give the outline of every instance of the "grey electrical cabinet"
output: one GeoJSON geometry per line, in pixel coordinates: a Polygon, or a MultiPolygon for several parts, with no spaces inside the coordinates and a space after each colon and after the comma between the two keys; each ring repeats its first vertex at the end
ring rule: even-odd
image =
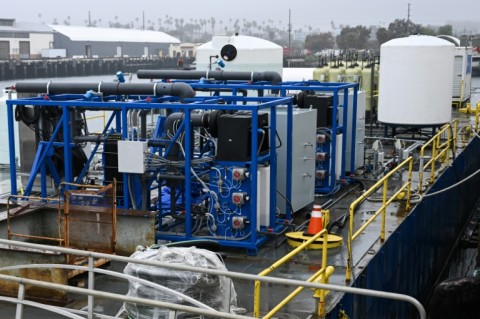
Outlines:
{"type": "Polygon", "coordinates": [[[277,129],[278,135],[281,141],[281,147],[277,148],[277,208],[283,213],[288,206],[283,196],[286,196],[286,178],[287,174],[291,174],[292,180],[292,192],[291,203],[293,211],[295,212],[310,204],[314,201],[315,175],[316,127],[317,111],[314,109],[294,109],[293,113],[292,148],[292,168],[291,172],[287,172],[286,164],[287,156],[286,148],[287,132],[287,114],[286,109],[277,109],[277,129]]]}

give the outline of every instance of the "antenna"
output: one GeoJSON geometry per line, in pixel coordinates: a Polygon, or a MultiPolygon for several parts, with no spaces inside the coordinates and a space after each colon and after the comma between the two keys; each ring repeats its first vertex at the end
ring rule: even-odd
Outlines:
{"type": "Polygon", "coordinates": [[[409,36],[410,34],[410,23],[411,25],[410,18],[410,11],[411,3],[408,3],[407,16],[407,32],[409,36]]]}
{"type": "Polygon", "coordinates": [[[288,40],[289,56],[291,52],[291,33],[292,29],[291,20],[291,11],[289,8],[289,15],[288,32],[288,40]]]}
{"type": "Polygon", "coordinates": [[[407,19],[408,22],[410,22],[410,9],[411,3],[408,3],[407,19]]]}

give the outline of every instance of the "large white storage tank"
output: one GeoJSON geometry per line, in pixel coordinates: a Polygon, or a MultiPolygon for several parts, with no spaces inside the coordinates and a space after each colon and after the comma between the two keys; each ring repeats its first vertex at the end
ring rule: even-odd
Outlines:
{"type": "Polygon", "coordinates": [[[266,71],[274,71],[282,75],[283,63],[283,48],[275,43],[259,38],[248,36],[236,35],[234,36],[214,36],[211,41],[202,45],[197,48],[196,59],[196,68],[201,71],[218,68],[218,64],[209,64],[215,62],[217,58],[223,60],[225,64],[224,71],[255,71],[259,72],[266,71]]]}
{"type": "Polygon", "coordinates": [[[394,126],[424,127],[429,126],[438,126],[451,120],[452,83],[453,65],[455,47],[452,43],[436,37],[416,35],[403,38],[393,39],[381,45],[380,62],[380,71],[378,109],[378,118],[380,122],[394,126]]]}

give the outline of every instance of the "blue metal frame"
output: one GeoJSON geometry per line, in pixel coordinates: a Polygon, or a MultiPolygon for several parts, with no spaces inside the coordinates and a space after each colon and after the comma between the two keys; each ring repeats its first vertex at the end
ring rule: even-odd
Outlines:
{"type": "MultiPolygon", "coordinates": [[[[13,105],[55,106],[61,107],[63,111],[61,119],[48,143],[42,143],[41,149],[38,155],[39,159],[32,172],[29,185],[26,194],[30,193],[36,177],[40,171],[42,182],[42,194],[47,196],[46,181],[46,165],[50,165],[46,159],[54,147],[63,147],[64,155],[65,182],[73,183],[71,148],[73,144],[70,139],[69,110],[73,108],[83,108],[93,110],[115,110],[103,132],[106,133],[113,120],[116,119],[116,131],[121,133],[123,139],[127,139],[127,111],[134,109],[161,109],[182,110],[185,114],[183,123],[185,131],[189,132],[192,128],[190,123],[191,111],[200,109],[209,110],[221,110],[250,111],[252,115],[251,159],[247,164],[256,168],[261,161],[268,161],[271,167],[270,184],[270,223],[269,228],[276,232],[282,230],[284,226],[276,224],[276,173],[276,158],[275,149],[272,145],[268,154],[264,156],[257,156],[258,111],[269,110],[274,116],[276,107],[282,105],[286,105],[288,114],[287,128],[290,133],[292,129],[292,98],[288,97],[275,98],[269,97],[246,98],[235,96],[225,96],[220,98],[204,97],[196,97],[187,100],[188,104],[175,103],[179,98],[171,97],[154,98],[147,96],[137,96],[135,100],[128,102],[116,102],[114,97],[95,98],[87,101],[83,95],[51,95],[49,96],[12,100],[7,100],[10,155],[15,155],[13,121],[13,105]],[[62,127],[64,139],[63,143],[53,142],[58,133],[62,127]],[[227,104],[214,104],[220,100],[227,104]]],[[[260,236],[256,231],[256,215],[250,218],[252,232],[248,239],[240,241],[233,241],[225,239],[217,239],[222,245],[226,246],[246,248],[250,254],[256,254],[260,245],[268,240],[268,236],[260,236]]],[[[186,218],[184,235],[166,234],[159,234],[158,238],[178,241],[193,238],[191,218],[186,218]]],[[[257,169],[251,169],[251,193],[249,202],[251,214],[255,214],[257,205],[257,169]]],[[[193,180],[190,171],[192,167],[192,155],[188,150],[185,155],[185,194],[190,194],[193,180]]],[[[15,159],[10,163],[12,194],[17,194],[15,159]]],[[[191,216],[191,196],[185,196],[186,217],[191,216]]],[[[123,208],[131,208],[127,187],[124,187],[124,199],[123,208]]],[[[185,149],[189,150],[193,142],[189,134],[185,134],[185,149]]],[[[287,181],[287,200],[291,199],[291,176],[287,181]]],[[[276,129],[276,117],[273,116],[269,126],[273,133],[276,129]]],[[[288,150],[291,155],[291,133],[286,140],[288,150]]],[[[270,144],[275,146],[275,134],[270,134],[270,144]]],[[[292,212],[288,210],[285,219],[291,220],[292,212]]],[[[287,168],[291,171],[291,156],[287,161],[287,168]]],[[[124,185],[127,185],[128,174],[124,174],[124,185]]],[[[66,188],[74,187],[67,184],[66,188]]]]}
{"type": "MultiPolygon", "coordinates": [[[[199,81],[188,80],[188,81],[183,80],[178,82],[186,82],[193,88],[197,90],[208,90],[220,93],[222,91],[230,91],[233,96],[237,96],[238,92],[242,90],[261,91],[269,90],[274,92],[278,91],[282,97],[287,96],[288,91],[313,91],[325,93],[329,93],[333,95],[332,134],[330,158],[331,158],[331,164],[329,168],[330,173],[326,185],[315,187],[315,193],[329,193],[335,190],[338,185],[336,178],[336,169],[337,145],[335,135],[342,134],[342,140],[340,178],[341,180],[345,179],[346,147],[347,136],[349,133],[352,141],[351,146],[350,174],[355,171],[355,153],[356,125],[357,111],[358,83],[331,83],[315,81],[290,81],[272,85],[268,82],[262,82],[234,81],[236,80],[225,81],[207,80],[203,79],[199,81]],[[341,126],[337,124],[337,120],[339,104],[339,93],[343,92],[343,117],[341,126]],[[352,105],[350,106],[348,102],[348,94],[349,90],[353,90],[353,98],[352,105]],[[348,133],[347,128],[348,121],[352,121],[352,131],[348,133]],[[348,118],[348,109],[352,107],[352,118],[348,118]]],[[[291,154],[291,149],[287,150],[287,154],[291,154]]],[[[291,184],[291,177],[289,173],[286,179],[290,178],[291,184]]]]}

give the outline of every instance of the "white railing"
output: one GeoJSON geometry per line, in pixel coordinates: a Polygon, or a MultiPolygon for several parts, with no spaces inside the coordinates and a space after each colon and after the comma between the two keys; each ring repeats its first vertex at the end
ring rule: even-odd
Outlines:
{"type": "MultiPolygon", "coordinates": [[[[425,310],[421,303],[413,297],[401,294],[358,288],[325,284],[313,283],[305,281],[255,275],[211,269],[201,268],[177,264],[171,264],[157,261],[145,260],[100,253],[85,251],[54,246],[44,245],[0,239],[0,243],[8,247],[21,247],[87,257],[89,261],[88,266],[81,266],[53,264],[33,265],[18,265],[0,268],[0,271],[17,268],[57,268],[82,269],[88,272],[88,288],[81,288],[0,274],[0,279],[19,283],[19,289],[17,298],[0,297],[2,301],[17,303],[16,319],[23,319],[23,305],[37,307],[63,315],[69,318],[85,318],[76,315],[71,311],[64,312],[65,308],[54,307],[25,300],[25,285],[30,285],[89,296],[88,297],[87,318],[93,319],[95,315],[93,311],[94,298],[100,298],[139,304],[153,307],[157,307],[170,310],[170,318],[175,318],[177,311],[192,313],[205,316],[218,318],[251,319],[251,317],[201,308],[199,304],[195,307],[141,298],[94,290],[94,273],[106,273],[110,275],[110,271],[94,267],[94,259],[98,258],[127,263],[133,263],[183,271],[188,271],[251,281],[253,286],[255,281],[299,287],[329,290],[408,302],[417,308],[421,319],[427,319],[425,310]]],[[[129,279],[129,276],[116,273],[115,276],[129,279]]],[[[116,318],[114,317],[102,316],[106,318],[116,318]]]]}

